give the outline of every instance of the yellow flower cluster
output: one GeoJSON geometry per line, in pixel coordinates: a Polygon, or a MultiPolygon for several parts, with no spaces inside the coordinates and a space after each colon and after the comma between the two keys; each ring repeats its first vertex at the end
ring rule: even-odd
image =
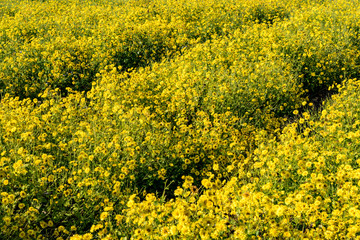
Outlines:
{"type": "MultiPolygon", "coordinates": [[[[204,178],[201,183],[205,190],[199,195],[193,188],[193,180],[187,177],[182,186],[175,191],[176,199],[166,202],[149,194],[144,201],[136,202],[133,198],[129,200],[126,221],[134,230],[133,239],[258,239],[339,239],[358,239],[360,230],[358,201],[360,197],[359,182],[360,177],[359,142],[360,131],[358,129],[359,122],[360,107],[358,102],[360,86],[360,80],[348,80],[340,89],[339,95],[334,95],[319,116],[311,117],[302,124],[294,123],[285,127],[277,140],[260,135],[258,148],[238,166],[238,173],[225,183],[210,173],[208,178],[204,178]]],[[[305,117],[310,115],[304,113],[305,117]]]]}
{"type": "Polygon", "coordinates": [[[144,0],[8,1],[0,6],[0,69],[0,235],[10,239],[316,239],[360,238],[359,208],[360,160],[359,154],[360,94],[359,70],[360,54],[359,4],[352,0],[319,1],[245,0],[176,1],[144,0]],[[329,93],[336,93],[330,100],[322,101],[329,93]]]}
{"type": "Polygon", "coordinates": [[[65,91],[67,86],[80,91],[89,90],[96,75],[105,65],[112,64],[125,70],[133,69],[181,52],[195,43],[209,39],[214,34],[225,35],[245,24],[253,23],[255,19],[263,21],[273,21],[286,17],[288,6],[282,1],[274,6],[270,0],[258,0],[251,4],[244,0],[240,1],[222,1],[191,2],[187,0],[175,1],[124,1],[120,0],[112,1],[53,0],[47,1],[32,1],[10,1],[1,8],[0,39],[1,39],[0,66],[1,92],[23,97],[35,97],[47,87],[60,88],[65,91]]]}

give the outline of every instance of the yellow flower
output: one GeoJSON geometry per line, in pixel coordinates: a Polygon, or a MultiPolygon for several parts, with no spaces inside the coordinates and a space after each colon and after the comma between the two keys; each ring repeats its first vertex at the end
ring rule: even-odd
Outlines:
{"type": "Polygon", "coordinates": [[[284,216],[283,215],[285,211],[286,210],[284,206],[277,206],[276,211],[275,212],[278,217],[284,216]]]}
{"type": "Polygon", "coordinates": [[[183,189],[179,187],[174,191],[174,195],[177,196],[178,196],[182,195],[183,191],[183,189]]]}
{"type": "Polygon", "coordinates": [[[82,240],[82,236],[77,234],[76,234],[72,236],[71,235],[70,240],[82,240]]]}
{"type": "Polygon", "coordinates": [[[11,219],[11,217],[6,216],[8,217],[3,217],[3,221],[4,221],[6,225],[10,225],[11,219]]]}
{"type": "Polygon", "coordinates": [[[46,228],[48,225],[46,222],[42,221],[41,220],[40,225],[42,228],[46,228]]]}
{"type": "Polygon", "coordinates": [[[217,164],[213,164],[213,169],[214,171],[218,171],[219,169],[219,165],[217,164]]]}
{"type": "Polygon", "coordinates": [[[287,231],[288,232],[286,232],[282,235],[286,238],[290,238],[291,237],[291,233],[287,231]]]}
{"type": "Polygon", "coordinates": [[[87,234],[83,235],[82,239],[85,240],[91,240],[93,237],[94,236],[90,233],[85,233],[87,234]]]}
{"type": "Polygon", "coordinates": [[[69,184],[72,184],[73,182],[73,178],[69,178],[68,181],[69,184]]]}
{"type": "Polygon", "coordinates": [[[9,183],[9,181],[8,180],[4,180],[3,183],[4,185],[8,185],[9,183]]]}
{"type": "Polygon", "coordinates": [[[55,181],[54,180],[54,175],[49,175],[48,177],[48,181],[51,182],[55,181]]]}
{"type": "Polygon", "coordinates": [[[124,219],[124,216],[120,215],[116,215],[115,218],[117,222],[123,221],[121,220],[124,219]]]}
{"type": "Polygon", "coordinates": [[[207,188],[211,188],[212,186],[211,180],[210,182],[209,179],[203,179],[201,182],[204,187],[207,188]]]}
{"type": "Polygon", "coordinates": [[[145,230],[145,234],[149,236],[150,236],[153,231],[153,228],[150,226],[146,226],[144,230],[145,230]]]}
{"type": "Polygon", "coordinates": [[[20,194],[21,197],[24,198],[26,197],[26,195],[25,191],[21,191],[20,194]]]}
{"type": "Polygon", "coordinates": [[[8,198],[2,198],[2,203],[3,205],[7,205],[9,202],[8,198]]]}
{"type": "Polygon", "coordinates": [[[103,221],[108,217],[108,212],[102,212],[100,216],[100,220],[103,221]]]}
{"type": "Polygon", "coordinates": [[[19,235],[20,238],[25,238],[26,234],[26,233],[22,231],[19,235]]]}
{"type": "Polygon", "coordinates": [[[65,230],[65,227],[61,225],[61,226],[58,227],[58,231],[61,232],[65,230]]]}

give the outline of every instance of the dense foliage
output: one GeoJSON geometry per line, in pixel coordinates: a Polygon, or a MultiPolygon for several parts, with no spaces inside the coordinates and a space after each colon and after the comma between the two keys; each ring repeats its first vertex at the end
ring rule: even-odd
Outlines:
{"type": "Polygon", "coordinates": [[[253,0],[181,1],[144,0],[34,1],[4,1],[0,3],[0,195],[0,238],[19,239],[266,239],[353,239],[360,236],[360,227],[358,203],[360,198],[360,129],[360,84],[359,79],[360,49],[360,8],[356,0],[316,1],[253,0]]]}

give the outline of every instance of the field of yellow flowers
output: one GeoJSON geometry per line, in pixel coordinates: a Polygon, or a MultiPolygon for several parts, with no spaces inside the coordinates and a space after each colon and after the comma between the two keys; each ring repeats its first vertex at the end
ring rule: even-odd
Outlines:
{"type": "Polygon", "coordinates": [[[0,7],[0,239],[54,239],[58,240],[107,239],[360,239],[360,41],[360,2],[356,0],[212,0],[204,1],[182,0],[2,0],[0,7]]]}

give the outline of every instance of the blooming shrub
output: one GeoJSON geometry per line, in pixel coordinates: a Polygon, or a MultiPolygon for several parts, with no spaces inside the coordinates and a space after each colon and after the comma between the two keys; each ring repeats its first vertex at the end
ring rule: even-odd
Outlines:
{"type": "Polygon", "coordinates": [[[0,238],[21,239],[309,239],[357,238],[359,234],[358,222],[359,140],[359,52],[358,5],[349,0],[327,1],[198,1],[81,1],[6,1],[0,4],[1,67],[0,78],[1,97],[0,112],[0,238]]]}
{"type": "Polygon", "coordinates": [[[232,31],[253,23],[255,19],[274,21],[278,19],[283,19],[287,16],[285,1],[275,5],[258,1],[250,4],[246,1],[207,1],[206,3],[183,1],[151,1],[151,5],[148,1],[82,1],[78,0],[66,1],[24,1],[5,4],[1,11],[2,19],[0,24],[2,44],[0,55],[1,64],[0,87],[3,94],[7,93],[24,98],[29,97],[33,98],[49,86],[53,89],[59,88],[65,93],[67,87],[81,91],[88,91],[96,74],[107,65],[112,64],[125,70],[146,66],[152,62],[160,60],[165,57],[180,53],[197,42],[202,42],[211,39],[212,34],[225,35],[232,31]],[[259,6],[265,6],[261,11],[261,16],[254,17],[259,6]]]}

